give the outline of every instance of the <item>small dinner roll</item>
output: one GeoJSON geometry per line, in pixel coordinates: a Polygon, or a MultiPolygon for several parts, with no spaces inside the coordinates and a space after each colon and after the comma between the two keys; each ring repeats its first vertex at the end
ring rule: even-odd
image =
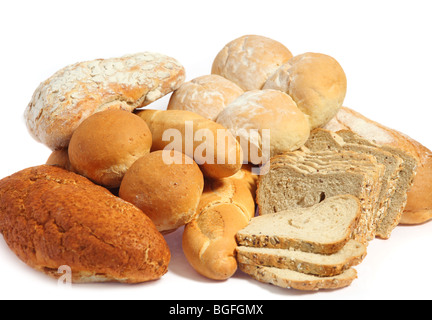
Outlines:
{"type": "Polygon", "coordinates": [[[228,129],[239,140],[243,150],[244,156],[248,155],[248,162],[255,164],[261,164],[267,161],[272,156],[297,149],[304,145],[309,136],[310,132],[309,122],[306,115],[298,109],[295,102],[286,94],[281,91],[268,89],[266,90],[255,90],[247,92],[238,98],[220,113],[215,121],[228,129]]]}
{"type": "Polygon", "coordinates": [[[171,96],[167,109],[170,110],[184,110],[194,112],[210,120],[214,120],[221,111],[229,104],[244,92],[237,84],[219,75],[212,74],[198,77],[188,82],[183,83],[171,96]]]}
{"type": "Polygon", "coordinates": [[[110,109],[94,114],[82,122],[74,132],[71,139],[68,150],[69,159],[72,166],[76,172],[88,178],[98,184],[110,188],[115,188],[119,187],[124,174],[135,161],[142,156],[149,153],[152,143],[152,138],[151,133],[145,121],[133,113],[126,111],[114,109],[110,109]]]}
{"type": "Polygon", "coordinates": [[[342,105],[345,98],[347,87],[347,80],[344,71],[338,62],[333,58],[327,55],[319,53],[305,53],[295,57],[279,68],[266,82],[263,88],[280,90],[287,93],[296,103],[299,109],[309,116],[311,129],[324,126],[334,117],[342,105]]]}
{"type": "Polygon", "coordinates": [[[220,75],[234,82],[238,85],[245,91],[253,90],[262,88],[267,78],[275,72],[277,68],[292,58],[292,54],[284,45],[279,42],[269,38],[257,35],[245,35],[230,42],[218,53],[213,62],[211,73],[220,75]]]}
{"type": "Polygon", "coordinates": [[[151,218],[160,232],[167,233],[172,231],[188,223],[195,217],[197,208],[204,186],[204,180],[203,175],[198,166],[192,159],[180,152],[172,150],[161,150],[147,154],[136,161],[125,174],[119,190],[119,197],[135,205],[151,218]]]}

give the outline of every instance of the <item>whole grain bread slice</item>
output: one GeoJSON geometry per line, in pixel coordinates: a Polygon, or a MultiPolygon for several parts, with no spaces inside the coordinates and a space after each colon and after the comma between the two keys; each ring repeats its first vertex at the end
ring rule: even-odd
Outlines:
{"type": "Polygon", "coordinates": [[[287,269],[308,274],[328,277],[340,274],[351,267],[360,264],[366,256],[367,252],[366,246],[354,240],[349,240],[341,250],[333,254],[327,255],[311,253],[293,249],[284,249],[260,248],[241,246],[236,248],[237,259],[239,263],[250,265],[257,265],[287,269]]]}
{"type": "Polygon", "coordinates": [[[337,252],[343,248],[347,242],[351,239],[353,231],[356,227],[361,214],[361,207],[359,199],[352,195],[339,195],[334,197],[330,197],[317,204],[307,208],[300,208],[254,217],[246,227],[236,233],[236,239],[239,246],[260,247],[269,248],[290,249],[290,248],[308,252],[323,254],[332,254],[337,252]]]}
{"type": "Polygon", "coordinates": [[[355,269],[351,268],[338,275],[330,277],[321,277],[294,271],[287,269],[283,269],[272,267],[249,265],[240,263],[239,266],[240,270],[249,275],[256,280],[265,283],[267,283],[284,288],[290,288],[307,291],[316,291],[322,289],[336,289],[348,286],[357,278],[357,273],[355,269]]]}

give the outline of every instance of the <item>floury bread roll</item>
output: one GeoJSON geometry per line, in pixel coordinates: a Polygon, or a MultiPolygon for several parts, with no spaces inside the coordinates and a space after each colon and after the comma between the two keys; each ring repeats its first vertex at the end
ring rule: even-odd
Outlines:
{"type": "Polygon", "coordinates": [[[223,109],[244,92],[240,87],[233,82],[223,77],[214,74],[212,75],[206,75],[198,77],[188,82],[183,83],[171,96],[167,109],[170,110],[185,110],[193,112],[213,121],[223,109]]]}
{"type": "Polygon", "coordinates": [[[250,163],[257,164],[265,163],[272,156],[280,154],[284,152],[292,151],[302,147],[309,137],[310,131],[309,123],[306,115],[297,108],[296,104],[286,93],[276,90],[266,89],[268,90],[253,90],[245,93],[234,101],[218,115],[216,122],[230,130],[233,135],[239,140],[243,149],[244,155],[250,163]]]}
{"type": "Polygon", "coordinates": [[[232,176],[241,169],[243,162],[243,154],[240,145],[232,135],[226,128],[215,122],[205,118],[193,112],[182,110],[143,110],[135,113],[145,120],[151,131],[153,140],[152,143],[152,151],[168,149],[178,151],[183,153],[194,160],[200,167],[206,177],[215,178],[222,178],[232,176]]]}
{"type": "Polygon", "coordinates": [[[145,121],[133,113],[123,110],[111,109],[96,113],[84,120],[74,132],[70,141],[68,152],[70,163],[76,172],[88,178],[94,182],[108,188],[115,188],[119,187],[125,173],[136,160],[150,152],[152,141],[151,133],[145,121]]]}
{"type": "Polygon", "coordinates": [[[169,151],[162,150],[153,152],[138,159],[125,174],[119,190],[119,196],[123,199],[134,204],[150,217],[160,232],[167,233],[173,231],[189,222],[195,217],[197,208],[204,186],[204,181],[202,173],[198,166],[193,160],[181,153],[173,150],[169,151]]]}
{"type": "Polygon", "coordinates": [[[211,73],[220,75],[232,81],[241,87],[245,91],[261,89],[268,77],[275,72],[277,68],[292,58],[292,54],[284,45],[277,41],[269,38],[257,35],[245,35],[230,42],[218,53],[213,62],[211,73]]]}
{"type": "Polygon", "coordinates": [[[175,90],[183,83],[185,76],[185,71],[182,65],[175,59],[159,53],[143,52],[118,58],[102,59],[77,63],[61,69],[48,79],[39,85],[25,111],[25,120],[29,131],[36,140],[43,143],[53,150],[67,147],[73,132],[82,121],[94,113],[108,109],[121,109],[129,111],[145,106],[175,90]]]}
{"type": "Polygon", "coordinates": [[[310,124],[312,129],[323,126],[334,117],[342,105],[345,98],[347,87],[347,80],[344,71],[338,62],[333,58],[327,55],[319,53],[305,53],[294,57],[280,67],[266,82],[263,87],[265,89],[273,89],[280,90],[287,93],[296,103],[300,110],[309,116],[310,124]]]}
{"type": "Polygon", "coordinates": [[[245,167],[233,176],[225,179],[206,179],[204,191],[197,210],[197,217],[187,224],[184,230],[182,244],[184,253],[188,261],[197,272],[208,278],[216,280],[225,280],[232,276],[237,269],[237,263],[235,255],[236,246],[235,234],[247,225],[255,213],[255,204],[254,200],[255,190],[255,184],[251,178],[251,172],[245,167]]]}
{"type": "Polygon", "coordinates": [[[59,267],[64,266],[70,268],[72,282],[113,282],[136,283],[158,279],[167,272],[170,256],[170,250],[165,240],[148,217],[135,206],[113,195],[106,189],[94,184],[84,177],[54,166],[43,165],[26,169],[0,180],[0,231],[9,247],[21,260],[31,267],[50,276],[57,278],[65,274],[59,271],[59,267]]]}

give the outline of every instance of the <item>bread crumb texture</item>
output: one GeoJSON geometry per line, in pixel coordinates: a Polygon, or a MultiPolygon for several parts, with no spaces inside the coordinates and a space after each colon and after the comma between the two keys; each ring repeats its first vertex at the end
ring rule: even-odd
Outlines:
{"type": "Polygon", "coordinates": [[[113,195],[106,189],[94,184],[84,177],[54,166],[43,165],[22,170],[0,181],[0,231],[11,250],[28,265],[53,277],[59,277],[58,268],[64,264],[71,268],[73,282],[111,281],[133,283],[157,279],[167,272],[170,254],[167,244],[152,222],[141,210],[113,195]]]}

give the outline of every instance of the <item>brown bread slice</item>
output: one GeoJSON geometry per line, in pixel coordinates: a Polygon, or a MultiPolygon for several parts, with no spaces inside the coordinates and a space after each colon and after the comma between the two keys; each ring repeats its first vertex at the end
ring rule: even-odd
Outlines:
{"type": "Polygon", "coordinates": [[[289,249],[260,248],[240,246],[236,250],[238,262],[243,264],[252,265],[257,265],[273,267],[284,269],[288,269],[299,272],[320,276],[334,276],[342,273],[351,267],[361,263],[367,254],[366,246],[354,240],[349,240],[341,250],[333,254],[327,255],[304,252],[299,250],[289,249]]]}
{"type": "Polygon", "coordinates": [[[323,254],[332,254],[341,250],[350,239],[361,214],[360,203],[358,199],[351,195],[342,195],[328,198],[323,201],[309,208],[300,208],[254,217],[246,227],[237,232],[236,239],[239,246],[244,246],[287,249],[291,248],[302,251],[323,254]]]}
{"type": "Polygon", "coordinates": [[[342,273],[342,274],[330,277],[320,277],[286,269],[282,269],[271,267],[242,264],[239,264],[239,268],[244,272],[260,282],[272,284],[284,288],[290,288],[307,291],[314,291],[322,289],[335,289],[349,286],[357,277],[357,273],[355,269],[351,268],[342,273]]]}

